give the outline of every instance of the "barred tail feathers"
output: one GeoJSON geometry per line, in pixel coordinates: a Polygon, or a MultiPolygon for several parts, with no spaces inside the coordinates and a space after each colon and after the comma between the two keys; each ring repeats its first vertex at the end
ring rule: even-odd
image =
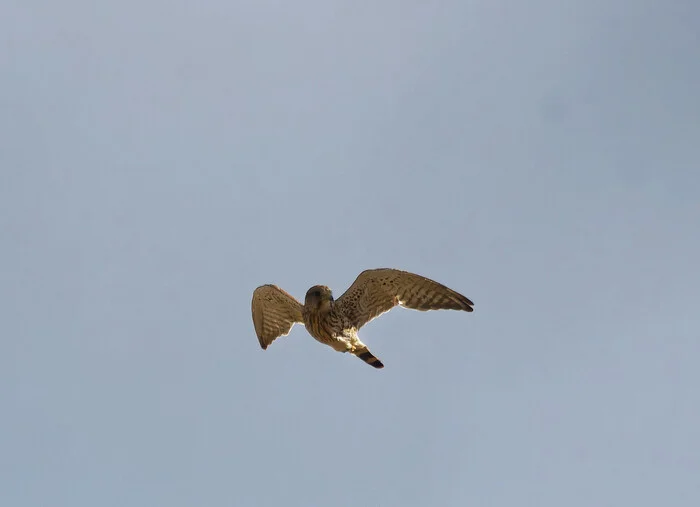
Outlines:
{"type": "Polygon", "coordinates": [[[384,367],[383,363],[366,348],[365,348],[355,352],[353,354],[368,364],[376,368],[380,369],[384,367]]]}

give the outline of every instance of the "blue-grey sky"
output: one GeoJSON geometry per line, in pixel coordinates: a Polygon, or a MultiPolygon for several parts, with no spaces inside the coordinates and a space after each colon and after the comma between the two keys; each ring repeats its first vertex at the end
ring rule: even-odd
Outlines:
{"type": "Polygon", "coordinates": [[[204,1],[45,2],[9,0],[0,6],[0,408],[0,504],[4,506],[504,506],[700,506],[700,314],[697,309],[700,281],[700,8],[695,1],[363,2],[204,1]],[[410,270],[447,284],[475,301],[475,313],[392,311],[363,328],[361,337],[387,366],[381,371],[315,342],[300,326],[262,352],[253,329],[249,304],[254,287],[274,282],[300,299],[312,284],[328,284],[339,296],[363,269],[387,266],[410,270]]]}

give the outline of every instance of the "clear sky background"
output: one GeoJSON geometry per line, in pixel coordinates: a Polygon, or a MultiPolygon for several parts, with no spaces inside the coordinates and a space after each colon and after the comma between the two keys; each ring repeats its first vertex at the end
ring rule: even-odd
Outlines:
{"type": "Polygon", "coordinates": [[[352,1],[50,2],[9,0],[0,7],[0,502],[4,506],[515,506],[700,506],[700,37],[700,3],[693,1],[352,1]],[[323,283],[340,295],[363,269],[393,266],[420,273],[460,291],[475,302],[475,313],[392,311],[363,328],[361,337],[387,366],[381,371],[315,342],[300,325],[262,352],[254,332],[249,304],[255,286],[274,282],[300,299],[311,285],[323,283]]]}

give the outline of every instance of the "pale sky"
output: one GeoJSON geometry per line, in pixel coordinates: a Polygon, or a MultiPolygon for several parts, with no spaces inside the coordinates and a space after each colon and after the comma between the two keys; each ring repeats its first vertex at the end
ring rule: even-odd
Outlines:
{"type": "Polygon", "coordinates": [[[9,0],[0,6],[0,494],[2,506],[518,506],[700,506],[700,269],[700,4],[693,1],[551,1],[342,2],[336,1],[52,2],[9,0]],[[363,328],[360,337],[385,364],[383,371],[315,342],[300,325],[263,352],[253,330],[249,301],[256,285],[275,283],[300,299],[312,284],[326,284],[339,296],[364,268],[394,267],[429,276],[475,301],[475,313],[391,311],[363,328]]]}

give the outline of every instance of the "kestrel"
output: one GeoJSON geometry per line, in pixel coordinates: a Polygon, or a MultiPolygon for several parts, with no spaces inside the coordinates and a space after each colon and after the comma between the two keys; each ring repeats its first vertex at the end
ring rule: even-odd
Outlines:
{"type": "Polygon", "coordinates": [[[439,283],[419,275],[394,269],[382,268],[363,271],[342,296],[335,301],[328,286],[316,285],[307,290],[304,306],[287,292],[272,284],[262,285],[254,290],[252,300],[252,316],[255,329],[262,349],[266,349],[276,338],[287,335],[295,323],[302,323],[313,338],[339,352],[349,352],[376,368],[383,368],[382,362],[370,352],[368,348],[358,337],[358,330],[364,325],[397,305],[421,311],[445,309],[473,312],[473,303],[466,297],[439,283]]]}

